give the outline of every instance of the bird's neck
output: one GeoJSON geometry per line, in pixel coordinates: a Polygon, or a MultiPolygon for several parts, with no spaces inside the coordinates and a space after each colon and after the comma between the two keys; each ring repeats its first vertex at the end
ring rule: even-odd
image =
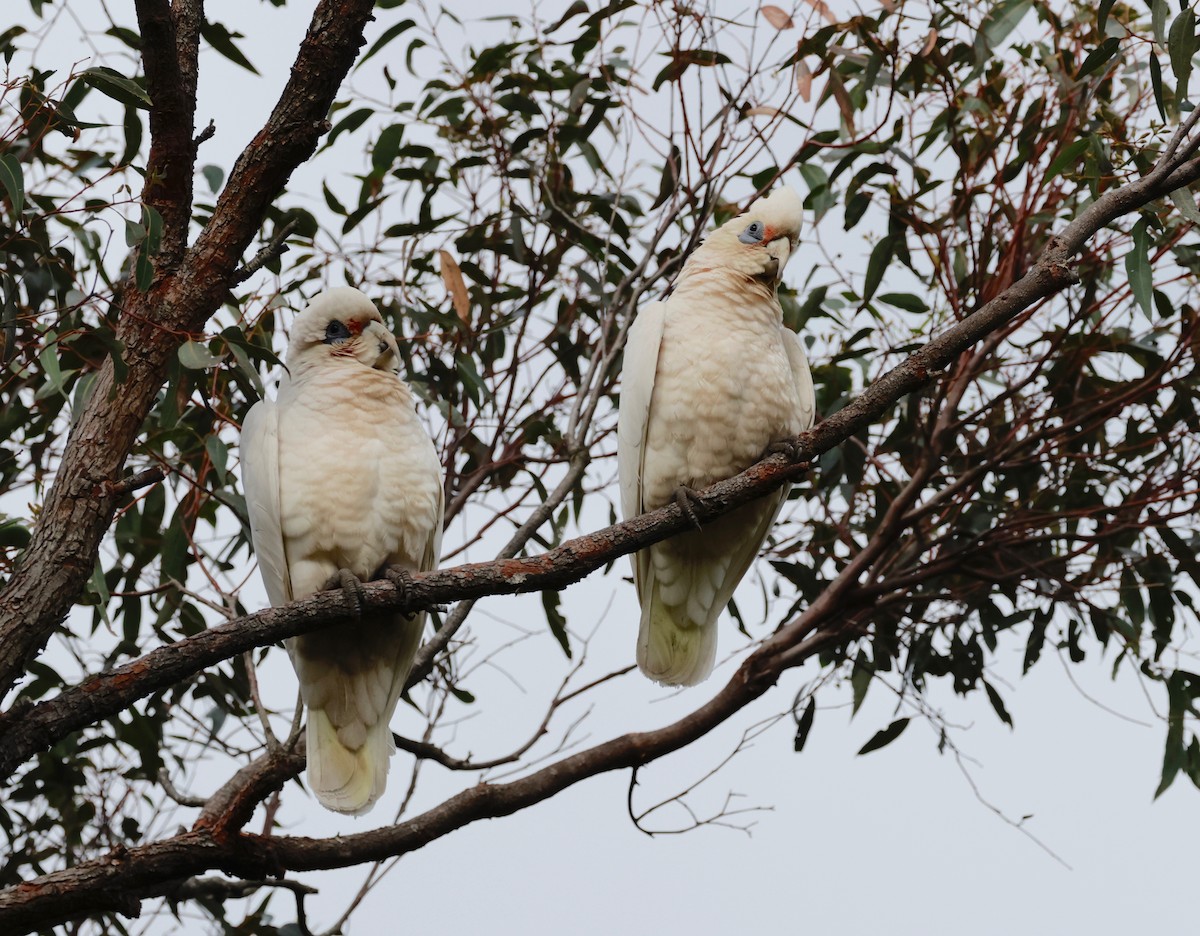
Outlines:
{"type": "Polygon", "coordinates": [[[769,283],[743,272],[727,267],[711,267],[700,264],[693,266],[690,261],[675,286],[672,296],[689,303],[694,301],[706,305],[716,303],[737,308],[750,306],[761,309],[777,320],[782,321],[782,311],[778,301],[774,279],[769,283]]]}

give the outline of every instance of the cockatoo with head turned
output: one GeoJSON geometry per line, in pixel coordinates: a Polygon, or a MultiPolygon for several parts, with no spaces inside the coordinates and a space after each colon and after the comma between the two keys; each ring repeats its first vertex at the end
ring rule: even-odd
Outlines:
{"type": "MultiPolygon", "coordinates": [[[[271,605],[279,606],[340,582],[354,605],[361,582],[388,577],[402,584],[409,571],[434,569],[439,557],[443,515],[442,470],[434,446],[416,411],[412,391],[400,376],[399,348],[372,301],[355,288],[333,288],[317,296],[295,320],[291,329],[285,377],[274,402],[263,400],[250,409],[242,430],[241,466],[254,548],[271,605]]],[[[307,711],[306,744],[308,781],[319,801],[330,810],[351,814],[365,813],[382,794],[394,745],[389,724],[401,694],[422,632],[425,614],[367,613],[350,622],[286,640],[307,711]]]]}
{"type": "MultiPolygon", "coordinates": [[[[623,514],[629,518],[739,473],[760,458],[771,444],[789,439],[812,426],[815,415],[814,387],[800,337],[784,326],[777,290],[783,269],[798,243],[803,204],[793,189],[785,187],[754,203],[747,211],[719,227],[689,256],[669,298],[643,306],[629,330],[624,354],[618,426],[618,463],[623,514]]],[[[708,677],[715,663],[717,620],[759,550],[787,495],[785,488],[719,517],[699,530],[686,531],[631,556],[641,611],[637,658],[640,669],[652,679],[667,685],[694,685],[708,677]]]]}

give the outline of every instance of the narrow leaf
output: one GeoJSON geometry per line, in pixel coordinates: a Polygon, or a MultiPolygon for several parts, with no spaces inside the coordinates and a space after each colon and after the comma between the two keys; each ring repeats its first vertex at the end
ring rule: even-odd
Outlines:
{"type": "Polygon", "coordinates": [[[1072,143],[1061,151],[1051,163],[1046,172],[1045,181],[1049,181],[1069,168],[1073,168],[1080,157],[1090,145],[1090,139],[1080,139],[1072,143]]]}
{"type": "Polygon", "coordinates": [[[1151,0],[1152,27],[1155,42],[1165,47],[1166,43],[1166,24],[1169,13],[1169,7],[1168,0],[1151,0]]]}
{"type": "Polygon", "coordinates": [[[1004,704],[1003,700],[996,689],[988,682],[985,680],[983,684],[990,703],[999,718],[1011,728],[1014,725],[1012,719],[1004,704]]]}
{"type": "Polygon", "coordinates": [[[6,153],[0,156],[0,182],[3,186],[12,204],[14,217],[19,217],[23,211],[24,197],[24,185],[23,172],[20,162],[15,156],[6,153]]]}
{"type": "Polygon", "coordinates": [[[1133,240],[1130,250],[1125,257],[1125,266],[1133,297],[1147,318],[1152,320],[1153,306],[1152,291],[1152,274],[1149,255],[1150,240],[1146,220],[1142,219],[1133,228],[1133,240]]]}
{"type": "Polygon", "coordinates": [[[201,26],[201,35],[216,51],[229,60],[256,75],[260,74],[250,61],[236,46],[232,40],[243,37],[240,33],[232,32],[222,24],[215,22],[205,22],[201,26]]]}
{"type": "Polygon", "coordinates": [[[469,296],[465,282],[459,266],[451,254],[444,249],[439,249],[440,272],[457,314],[464,325],[469,331],[470,321],[470,303],[469,296]]]}
{"type": "Polygon", "coordinates": [[[859,750],[858,755],[860,756],[882,748],[900,736],[909,722],[911,718],[905,717],[893,721],[890,725],[878,732],[859,750]]]}
{"type": "Polygon", "coordinates": [[[793,28],[794,23],[790,15],[777,6],[771,5],[763,5],[760,9],[760,11],[769,24],[778,30],[781,30],[793,28]]]}
{"type": "Polygon", "coordinates": [[[805,0],[811,7],[831,24],[837,24],[837,17],[831,11],[824,0],[805,0]]]}
{"type": "Polygon", "coordinates": [[[1033,6],[1032,0],[1005,0],[992,8],[982,27],[981,33],[989,48],[994,48],[1002,43],[1017,26],[1033,6]]]}
{"type": "Polygon", "coordinates": [[[1172,23],[1169,30],[1167,44],[1172,68],[1177,80],[1177,96],[1180,100],[1186,97],[1192,64],[1192,58],[1196,50],[1195,24],[1196,18],[1192,9],[1189,7],[1181,12],[1172,23]]]}
{"type": "Polygon", "coordinates": [[[212,355],[205,344],[188,339],[178,350],[177,354],[181,364],[187,369],[202,370],[218,365],[223,358],[212,355]]]}
{"type": "Polygon", "coordinates": [[[375,41],[359,61],[356,70],[376,54],[395,38],[416,25],[412,19],[406,19],[391,26],[375,41]]]}
{"type": "Polygon", "coordinates": [[[111,68],[100,66],[85,69],[80,75],[80,79],[105,95],[124,104],[149,110],[151,104],[151,99],[144,89],[135,82],[111,68]]]}
{"type": "Polygon", "coordinates": [[[1197,207],[1195,196],[1187,188],[1181,188],[1170,193],[1171,199],[1184,218],[1195,224],[1200,224],[1200,211],[1197,207]]]}
{"type": "Polygon", "coordinates": [[[797,722],[797,728],[794,741],[794,752],[800,753],[805,745],[813,724],[815,713],[815,698],[810,698],[804,711],[797,722]]]}
{"type": "Polygon", "coordinates": [[[864,286],[863,303],[869,302],[880,284],[894,254],[895,240],[893,235],[888,235],[880,240],[873,249],[869,259],[864,286]]]}
{"type": "Polygon", "coordinates": [[[1098,68],[1114,56],[1120,47],[1120,40],[1115,37],[1109,37],[1101,45],[1091,51],[1085,58],[1075,76],[1077,80],[1085,76],[1098,68]]]}
{"type": "Polygon", "coordinates": [[[811,100],[812,83],[812,75],[811,71],[803,59],[799,59],[796,64],[796,78],[797,92],[803,101],[808,102],[811,100]]]}

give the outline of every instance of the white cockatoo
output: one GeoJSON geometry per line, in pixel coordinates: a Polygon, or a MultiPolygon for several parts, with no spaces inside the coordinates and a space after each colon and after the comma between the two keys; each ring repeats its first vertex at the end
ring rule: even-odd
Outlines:
{"type": "MultiPolygon", "coordinates": [[[[319,294],[293,322],[286,361],[287,374],[273,403],[264,399],[249,411],[242,430],[241,466],[254,548],[271,605],[282,605],[340,582],[353,602],[360,582],[394,576],[401,585],[407,572],[433,569],[439,560],[444,504],[441,466],[433,444],[416,413],[412,391],[401,378],[398,345],[373,303],[359,290],[342,287],[319,294]]],[[[319,801],[330,810],[354,815],[367,811],[383,792],[394,743],[389,725],[421,637],[425,614],[363,613],[358,620],[286,640],[308,713],[306,735],[308,781],[319,801]]]]}
{"type": "MultiPolygon", "coordinates": [[[[629,330],[624,356],[618,426],[618,463],[623,514],[627,519],[738,473],[762,457],[768,447],[812,427],[815,414],[814,388],[800,337],[784,326],[776,289],[785,265],[797,246],[802,216],[802,200],[786,186],[753,204],[748,211],[711,232],[687,260],[669,298],[643,307],[629,330]]],[[[785,488],[712,521],[701,530],[686,531],[631,556],[641,611],[637,656],[639,667],[650,678],[667,685],[694,685],[709,676],[715,661],[717,620],[756,555],[788,494],[785,488]]]]}

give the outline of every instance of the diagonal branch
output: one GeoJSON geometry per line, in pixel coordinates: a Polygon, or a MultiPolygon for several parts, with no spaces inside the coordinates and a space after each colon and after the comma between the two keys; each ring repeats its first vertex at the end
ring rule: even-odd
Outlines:
{"type": "MultiPolygon", "coordinates": [[[[879,419],[899,399],[929,382],[963,352],[1037,302],[1051,296],[1076,280],[1067,264],[1089,238],[1108,223],[1200,177],[1200,164],[1190,144],[1164,157],[1146,177],[1102,196],[1048,243],[1026,276],[872,383],[853,402],[798,439],[795,463],[783,455],[769,456],[736,477],[709,487],[700,498],[704,519],[710,519],[769,492],[794,479],[810,461],[879,419]]],[[[245,651],[346,619],[343,605],[338,595],[318,594],[283,608],[264,610],[160,649],[0,723],[0,776],[7,776],[28,757],[62,737],[206,667],[245,651]]],[[[415,575],[408,599],[400,601],[391,583],[373,583],[365,587],[367,607],[412,611],[443,603],[497,594],[536,591],[568,585],[618,557],[677,533],[689,524],[675,504],[571,541],[538,557],[473,564],[415,575]]],[[[802,635],[796,621],[771,638],[773,642],[795,644],[802,635]]]]}

